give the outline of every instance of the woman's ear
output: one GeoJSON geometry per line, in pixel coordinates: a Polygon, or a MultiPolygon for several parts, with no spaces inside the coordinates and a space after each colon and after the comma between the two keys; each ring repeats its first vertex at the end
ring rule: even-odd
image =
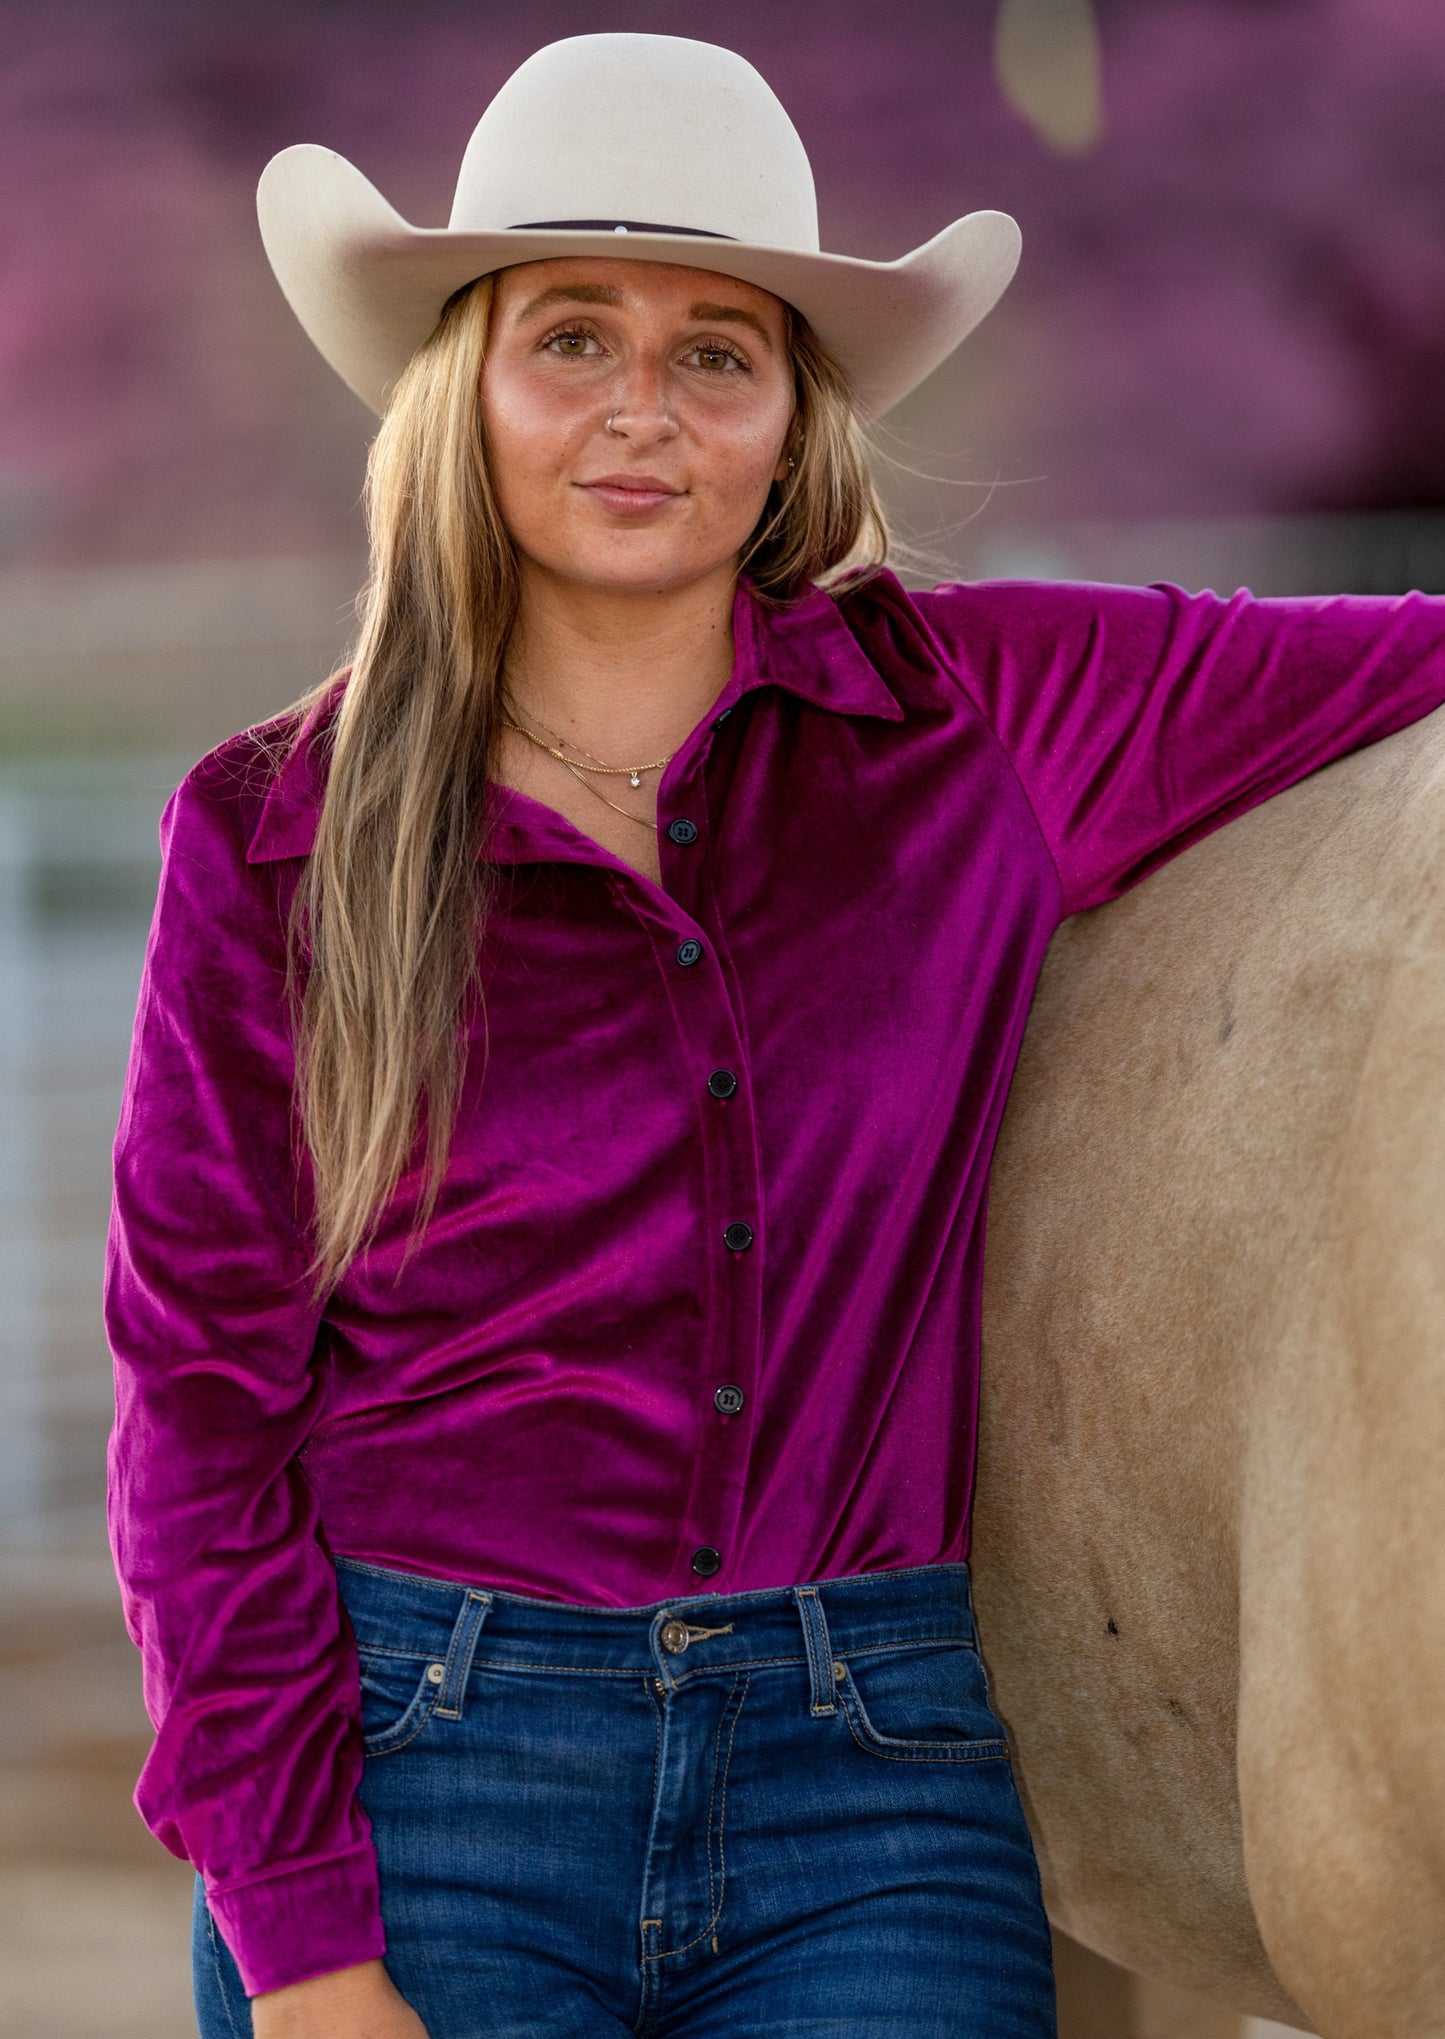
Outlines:
{"type": "Polygon", "coordinates": [[[782,453],[774,474],[774,480],[779,483],[784,482],[796,468],[798,455],[802,444],[802,434],[797,430],[796,419],[784,442],[782,453]]]}

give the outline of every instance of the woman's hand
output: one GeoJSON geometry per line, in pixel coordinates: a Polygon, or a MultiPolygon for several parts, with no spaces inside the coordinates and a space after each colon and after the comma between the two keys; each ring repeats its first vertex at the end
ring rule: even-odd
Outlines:
{"type": "Polygon", "coordinates": [[[392,1983],[383,1963],[379,1959],[257,1996],[251,2003],[254,2039],[427,2039],[426,2028],[392,1983]]]}

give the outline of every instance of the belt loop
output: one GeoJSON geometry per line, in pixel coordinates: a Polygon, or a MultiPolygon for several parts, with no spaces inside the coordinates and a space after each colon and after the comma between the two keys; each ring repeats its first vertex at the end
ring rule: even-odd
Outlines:
{"type": "Polygon", "coordinates": [[[491,1595],[469,1588],[454,1625],[446,1660],[442,1692],[434,1712],[439,1718],[461,1720],[462,1702],[482,1624],[491,1607],[491,1595]]]}
{"type": "Polygon", "coordinates": [[[835,1688],[832,1653],[825,1616],[816,1586],[801,1586],[793,1589],[803,1628],[810,1678],[810,1710],[813,1716],[833,1715],[836,1711],[835,1688]]]}

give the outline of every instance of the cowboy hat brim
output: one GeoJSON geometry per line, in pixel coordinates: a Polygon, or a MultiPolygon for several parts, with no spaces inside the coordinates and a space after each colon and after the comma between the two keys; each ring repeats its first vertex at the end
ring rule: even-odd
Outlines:
{"type": "Polygon", "coordinates": [[[434,229],[412,227],[349,160],[318,144],[298,144],[273,157],[261,177],[257,203],[262,241],[286,298],[304,330],[341,379],[375,412],[382,413],[398,375],[432,331],[448,297],[471,279],[506,266],[568,255],[587,255],[683,265],[726,275],[768,290],[800,311],[846,376],[863,411],[880,416],[921,383],[990,312],[1014,274],[1020,253],[1020,231],[1010,215],[990,210],[971,212],[898,261],[888,263],[693,234],[560,228],[434,229]]]}

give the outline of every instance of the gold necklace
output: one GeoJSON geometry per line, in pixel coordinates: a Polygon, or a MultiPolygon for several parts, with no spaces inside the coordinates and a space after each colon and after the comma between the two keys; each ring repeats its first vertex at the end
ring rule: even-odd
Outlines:
{"type": "Polygon", "coordinates": [[[635,814],[609,799],[582,777],[581,770],[565,758],[558,759],[577,779],[579,783],[595,797],[614,811],[644,828],[651,834],[656,834],[656,821],[635,814]]]}
{"type": "MultiPolygon", "coordinates": [[[[504,725],[516,731],[574,771],[589,771],[607,775],[627,776],[632,787],[640,787],[642,773],[660,769],[670,762],[672,752],[652,763],[629,766],[613,766],[594,760],[591,765],[579,766],[567,758],[561,750],[510,718],[503,716],[504,725]]],[[[592,757],[579,743],[571,747],[582,750],[585,756],[592,757]]]]}
{"type": "MultiPolygon", "coordinates": [[[[607,798],[582,775],[584,771],[592,768],[578,766],[555,747],[544,742],[530,731],[503,715],[504,725],[527,737],[555,758],[571,773],[586,790],[610,809],[655,834],[655,821],[635,814],[607,798]]],[[[656,764],[634,767],[611,767],[594,762],[596,769],[616,775],[626,773],[634,786],[640,785],[640,773],[666,764],[670,759],[666,758],[656,764]]]]}

